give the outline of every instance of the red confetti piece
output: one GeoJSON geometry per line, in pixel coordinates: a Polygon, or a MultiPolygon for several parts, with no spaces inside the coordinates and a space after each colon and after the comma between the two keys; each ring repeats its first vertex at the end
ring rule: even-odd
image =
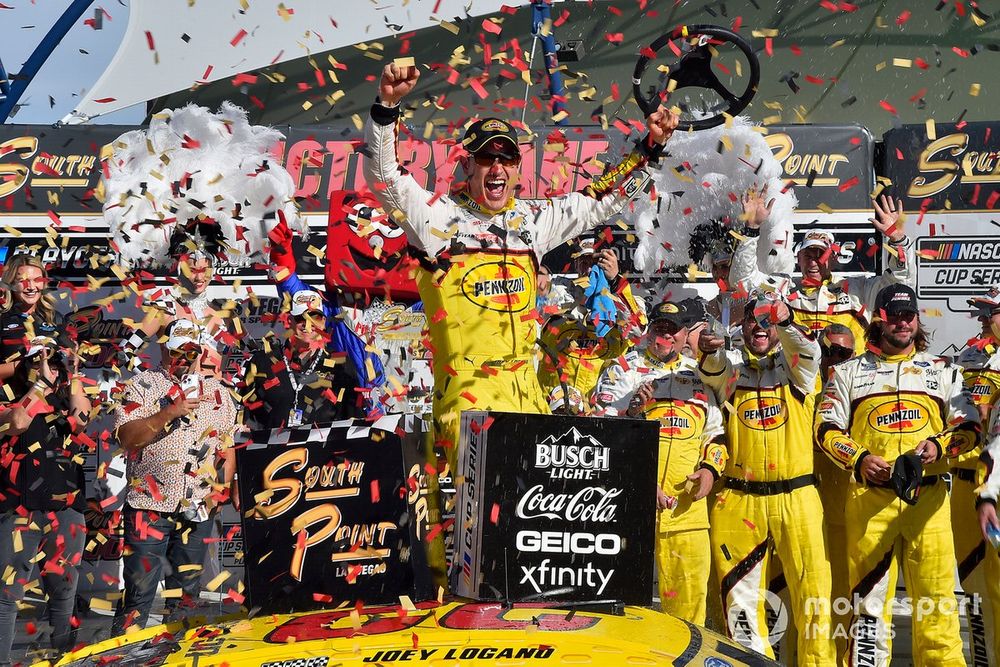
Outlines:
{"type": "Polygon", "coordinates": [[[623,33],[606,33],[605,38],[608,41],[613,44],[618,44],[622,43],[623,39],[623,33]]]}
{"type": "Polygon", "coordinates": [[[859,183],[859,179],[856,175],[852,177],[843,183],[839,186],[839,191],[844,192],[851,188],[855,186],[859,183]]]}
{"type": "Polygon", "coordinates": [[[102,98],[94,100],[96,104],[97,103],[108,103],[116,101],[116,98],[112,97],[108,97],[106,98],[102,98]]]}
{"type": "Polygon", "coordinates": [[[886,100],[881,100],[879,103],[882,108],[886,111],[894,115],[897,115],[897,109],[886,100]]]}
{"type": "Polygon", "coordinates": [[[773,56],[773,38],[769,37],[765,37],[765,51],[768,56],[773,56]]]}
{"type": "Polygon", "coordinates": [[[804,79],[808,82],[818,85],[825,83],[825,79],[811,75],[805,75],[804,79]]]}
{"type": "Polygon", "coordinates": [[[896,25],[901,26],[909,20],[911,16],[911,10],[903,10],[896,19],[896,25]]]}
{"type": "Polygon", "coordinates": [[[234,37],[230,42],[231,46],[235,47],[244,39],[247,34],[245,30],[241,29],[234,37]]]}
{"type": "Polygon", "coordinates": [[[148,47],[150,51],[155,51],[155,46],[154,39],[150,31],[146,30],[145,33],[146,38],[148,47]]]}
{"type": "Polygon", "coordinates": [[[487,18],[482,21],[482,26],[483,30],[489,33],[494,34],[500,34],[502,29],[500,25],[491,20],[487,18]]]}
{"type": "Polygon", "coordinates": [[[491,509],[490,518],[491,523],[497,524],[500,511],[500,506],[498,503],[494,503],[491,509]]]}
{"type": "Polygon", "coordinates": [[[379,484],[378,479],[372,479],[370,486],[370,490],[372,501],[372,503],[376,503],[380,502],[380,488],[379,484]]]}
{"type": "Polygon", "coordinates": [[[930,67],[929,63],[923,59],[919,57],[914,59],[914,63],[919,69],[925,70],[930,67]]]}
{"type": "Polygon", "coordinates": [[[801,48],[796,45],[792,45],[789,47],[794,56],[801,56],[802,52],[801,48]]]}

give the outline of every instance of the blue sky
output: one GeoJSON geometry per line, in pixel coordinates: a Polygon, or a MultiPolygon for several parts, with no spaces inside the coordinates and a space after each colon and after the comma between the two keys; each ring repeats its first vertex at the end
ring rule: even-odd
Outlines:
{"type": "MultiPolygon", "coordinates": [[[[84,93],[94,84],[114,55],[128,22],[129,0],[95,0],[92,6],[74,26],[53,53],[20,100],[21,107],[7,123],[46,124],[54,123],[71,111],[84,93]],[[93,18],[98,7],[105,11],[100,31],[83,22],[93,18]],[[55,102],[50,108],[50,95],[55,102]]],[[[19,71],[23,63],[69,4],[69,0],[0,0],[0,59],[10,76],[19,71]]],[[[139,124],[145,116],[142,105],[97,118],[94,123],[139,124]]]]}

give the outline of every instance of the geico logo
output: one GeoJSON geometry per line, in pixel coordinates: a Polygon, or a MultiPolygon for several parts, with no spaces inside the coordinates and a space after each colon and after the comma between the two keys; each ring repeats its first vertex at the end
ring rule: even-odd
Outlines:
{"type": "Polygon", "coordinates": [[[517,533],[516,540],[516,547],[523,552],[528,552],[584,554],[615,555],[622,551],[622,542],[620,536],[613,534],[574,533],[550,531],[530,531],[522,530],[517,533]]]}
{"type": "Polygon", "coordinates": [[[517,312],[526,308],[535,299],[528,296],[534,291],[534,282],[527,270],[512,262],[493,262],[474,267],[463,276],[461,282],[461,289],[466,298],[481,308],[502,312],[517,312]]]}
{"type": "Polygon", "coordinates": [[[784,401],[778,397],[769,396],[760,397],[754,396],[741,402],[736,411],[738,418],[746,427],[761,430],[771,430],[781,427],[787,420],[787,412],[784,401]]]}
{"type": "Polygon", "coordinates": [[[929,419],[927,411],[924,407],[914,402],[904,399],[900,401],[891,400],[884,402],[876,406],[869,415],[868,422],[871,427],[881,432],[902,433],[909,433],[921,431],[927,426],[929,419]]]}
{"type": "Polygon", "coordinates": [[[562,467],[578,467],[586,469],[608,470],[610,461],[610,448],[590,445],[561,445],[537,444],[535,451],[535,468],[562,467]]]}

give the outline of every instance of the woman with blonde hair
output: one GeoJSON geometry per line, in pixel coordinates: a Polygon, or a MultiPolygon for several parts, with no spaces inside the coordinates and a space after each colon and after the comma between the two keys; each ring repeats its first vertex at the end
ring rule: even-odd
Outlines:
{"type": "Polygon", "coordinates": [[[18,254],[10,258],[4,265],[1,280],[11,291],[6,310],[0,317],[0,379],[5,381],[13,375],[27,347],[27,341],[40,336],[54,338],[63,327],[63,318],[55,311],[55,299],[48,291],[49,277],[45,265],[38,256],[27,254],[18,254]]]}

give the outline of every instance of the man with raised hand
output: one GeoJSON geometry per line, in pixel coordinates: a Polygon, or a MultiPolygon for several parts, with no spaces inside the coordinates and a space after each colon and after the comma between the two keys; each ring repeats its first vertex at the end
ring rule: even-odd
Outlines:
{"type": "Polygon", "coordinates": [[[886,239],[888,261],[886,271],[880,275],[858,276],[835,278],[831,271],[831,261],[837,252],[832,234],[810,229],[796,248],[797,265],[801,275],[794,279],[783,276],[767,276],[758,267],[758,240],[761,228],[768,220],[774,200],[767,201],[767,186],[759,192],[752,190],[743,196],[742,202],[746,227],[733,255],[730,282],[749,290],[769,282],[788,295],[788,302],[796,320],[817,334],[832,323],[841,324],[851,329],[857,342],[856,353],[864,352],[864,332],[869,321],[874,300],[879,291],[888,285],[898,283],[914,286],[916,279],[915,254],[912,241],[904,234],[902,201],[881,194],[874,203],[875,216],[871,220],[873,227],[886,239]]]}
{"type": "Polygon", "coordinates": [[[915,292],[905,285],[892,285],[879,292],[875,308],[876,317],[866,331],[867,353],[834,366],[817,408],[815,424],[816,440],[833,461],[853,475],[845,509],[853,613],[846,664],[888,667],[892,653],[892,610],[900,565],[913,609],[912,652],[924,664],[965,666],[958,608],[954,592],[956,563],[947,488],[942,477],[950,460],[978,445],[981,419],[957,366],[926,352],[928,337],[921,325],[915,292]]]}
{"type": "Polygon", "coordinates": [[[521,152],[515,128],[499,118],[483,118],[469,125],[462,143],[467,153],[460,160],[466,179],[461,190],[442,196],[427,191],[400,167],[396,154],[401,100],[414,88],[419,76],[418,68],[390,63],[382,70],[377,98],[366,126],[364,172],[369,186],[388,214],[406,231],[410,243],[425,256],[416,281],[427,315],[435,362],[434,440],[445,447],[452,465],[456,464],[460,413],[464,410],[497,410],[548,413],[548,407],[535,372],[535,345],[537,337],[536,272],[542,256],[551,249],[607,220],[643,189],[649,179],[645,164],[660,157],[677,123],[677,115],[661,107],[647,118],[648,134],[624,160],[582,191],[538,201],[519,200],[514,197],[521,167],[521,152]]]}
{"type": "Polygon", "coordinates": [[[803,325],[795,323],[790,309],[777,293],[753,293],[744,310],[743,335],[745,345],[739,357],[724,350],[724,337],[705,333],[699,338],[701,377],[728,411],[726,430],[729,457],[723,476],[725,488],[718,496],[709,517],[713,560],[720,583],[729,634],[752,650],[774,657],[767,625],[767,609],[779,603],[767,590],[771,552],[776,551],[787,580],[797,635],[797,653],[799,665],[829,666],[836,663],[830,627],[830,569],[824,540],[823,510],[814,475],[811,429],[821,353],[818,344],[803,325]]]}

